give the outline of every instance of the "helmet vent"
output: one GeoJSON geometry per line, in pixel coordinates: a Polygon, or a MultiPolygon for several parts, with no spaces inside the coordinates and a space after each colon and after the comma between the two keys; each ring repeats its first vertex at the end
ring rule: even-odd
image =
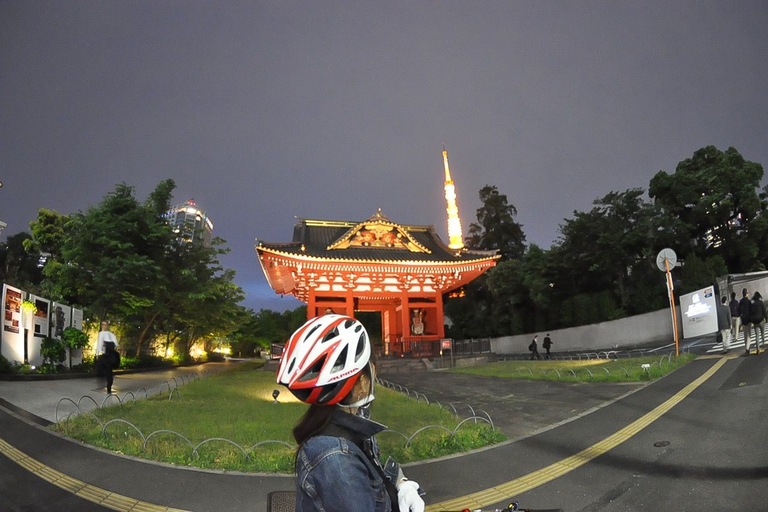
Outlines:
{"type": "Polygon", "coordinates": [[[354,332],[360,332],[360,330],[364,327],[360,324],[358,324],[355,329],[354,332]]]}
{"type": "Polygon", "coordinates": [[[325,355],[317,360],[298,380],[298,382],[305,382],[316,379],[319,375],[325,363],[327,356],[325,355]]]}
{"type": "Polygon", "coordinates": [[[338,337],[339,335],[338,327],[334,327],[333,329],[326,334],[323,338],[321,343],[325,343],[333,339],[338,337]]]}
{"type": "Polygon", "coordinates": [[[347,360],[348,348],[344,347],[342,351],[339,354],[338,358],[337,358],[331,371],[332,374],[343,370],[345,366],[346,358],[347,360]]]}
{"type": "Polygon", "coordinates": [[[311,338],[312,334],[318,329],[322,326],[318,325],[320,324],[316,325],[309,330],[304,337],[304,339],[305,341],[311,338]]]}
{"type": "Polygon", "coordinates": [[[296,358],[293,358],[290,362],[287,372],[290,373],[292,372],[296,362],[296,358]]]}
{"type": "Polygon", "coordinates": [[[355,363],[361,358],[363,354],[367,344],[367,340],[365,332],[361,333],[357,344],[355,356],[355,363]]]}
{"type": "Polygon", "coordinates": [[[345,321],[344,326],[345,329],[349,329],[355,323],[352,319],[345,321]]]}

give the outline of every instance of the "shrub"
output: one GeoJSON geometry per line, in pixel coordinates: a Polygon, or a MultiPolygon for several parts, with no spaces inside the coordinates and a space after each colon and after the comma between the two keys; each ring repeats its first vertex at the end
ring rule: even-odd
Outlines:
{"type": "Polygon", "coordinates": [[[48,374],[63,373],[68,369],[64,365],[58,364],[60,365],[53,365],[49,364],[41,366],[37,369],[37,373],[44,374],[48,374]]]}
{"type": "Polygon", "coordinates": [[[91,373],[95,371],[95,358],[84,358],[81,364],[75,365],[71,367],[71,372],[91,373]]]}
{"type": "Polygon", "coordinates": [[[4,356],[0,355],[0,374],[9,374],[14,372],[14,368],[13,366],[4,356]]]}
{"type": "Polygon", "coordinates": [[[50,337],[46,337],[42,340],[41,347],[41,354],[43,357],[44,361],[43,365],[50,365],[54,366],[62,362],[66,359],[66,349],[63,341],[50,337]]]}
{"type": "Polygon", "coordinates": [[[207,356],[206,360],[209,362],[222,362],[225,360],[225,356],[223,354],[215,352],[207,352],[207,356]]]}
{"type": "Polygon", "coordinates": [[[72,327],[67,327],[62,334],[62,339],[65,345],[71,349],[81,349],[88,345],[89,341],[88,336],[82,331],[72,327]]]}
{"type": "Polygon", "coordinates": [[[160,367],[165,366],[172,366],[173,362],[160,356],[143,354],[137,357],[123,357],[121,360],[121,367],[126,369],[160,367]]]}
{"type": "Polygon", "coordinates": [[[24,364],[16,362],[13,363],[13,368],[12,373],[20,374],[23,375],[30,374],[32,373],[31,366],[28,364],[24,364]]]}
{"type": "Polygon", "coordinates": [[[62,340],[65,346],[69,348],[69,366],[72,367],[72,352],[77,349],[81,349],[87,346],[89,342],[88,336],[82,331],[72,327],[67,327],[62,334],[62,340]]]}

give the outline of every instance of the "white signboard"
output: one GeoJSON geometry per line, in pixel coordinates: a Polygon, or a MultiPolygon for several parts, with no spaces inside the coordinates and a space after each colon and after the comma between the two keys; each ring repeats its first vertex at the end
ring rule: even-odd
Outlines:
{"type": "Polygon", "coordinates": [[[83,330],[83,311],[76,308],[72,308],[72,321],[71,326],[79,330],[83,330]]]}
{"type": "Polygon", "coordinates": [[[3,316],[0,347],[0,352],[7,359],[12,362],[23,362],[24,358],[23,335],[21,324],[21,305],[23,298],[23,293],[20,289],[4,284],[3,289],[2,303],[3,307],[3,316]]]}
{"type": "Polygon", "coordinates": [[[711,286],[680,297],[680,302],[683,333],[683,338],[690,338],[707,335],[717,332],[718,328],[717,315],[717,299],[713,286],[711,286]]]}

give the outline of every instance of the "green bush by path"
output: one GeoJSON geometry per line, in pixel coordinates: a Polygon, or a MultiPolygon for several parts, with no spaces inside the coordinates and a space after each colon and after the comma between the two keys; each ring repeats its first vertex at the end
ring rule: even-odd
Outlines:
{"type": "Polygon", "coordinates": [[[693,360],[697,356],[689,353],[677,357],[659,356],[619,359],[562,360],[512,361],[504,361],[463,368],[455,368],[448,370],[453,373],[502,378],[572,382],[640,382],[658,379],[693,360]],[[647,370],[641,365],[651,365],[647,370]]]}
{"type": "MultiPolygon", "coordinates": [[[[229,439],[247,450],[261,441],[274,440],[295,444],[290,432],[308,406],[295,400],[286,389],[275,384],[274,371],[264,371],[258,363],[248,363],[214,376],[179,387],[180,395],[168,400],[168,394],[95,411],[103,424],[114,419],[123,419],[137,426],[145,437],[158,430],[173,430],[185,436],[193,446],[209,438],[229,439]],[[279,404],[274,404],[271,396],[274,389],[280,389],[279,404]]],[[[122,422],[110,423],[104,436],[100,425],[91,415],[84,414],[54,427],[61,432],[87,443],[130,455],[172,463],[199,467],[245,471],[278,472],[293,472],[294,449],[278,444],[263,445],[254,449],[246,460],[239,448],[224,441],[212,441],[199,448],[199,457],[194,456],[186,441],[170,433],[161,433],[151,436],[144,451],[142,437],[130,426],[122,422]]],[[[466,422],[452,438],[444,429],[432,428],[416,436],[407,448],[405,439],[399,434],[387,432],[378,435],[383,457],[390,455],[402,463],[450,454],[502,442],[506,437],[483,423],[466,422]]],[[[460,420],[438,406],[419,403],[391,390],[377,386],[372,418],[407,436],[428,425],[440,425],[453,431],[460,420]]]]}

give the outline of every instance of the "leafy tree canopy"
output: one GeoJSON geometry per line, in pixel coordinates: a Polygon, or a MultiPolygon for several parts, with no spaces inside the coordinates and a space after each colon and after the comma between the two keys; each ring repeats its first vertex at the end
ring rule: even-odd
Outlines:
{"type": "Polygon", "coordinates": [[[498,250],[503,258],[518,258],[524,253],[526,238],[521,225],[515,219],[517,211],[514,205],[508,204],[507,196],[499,193],[496,186],[487,185],[478,192],[482,206],[476,210],[477,223],[470,223],[469,234],[465,241],[467,248],[479,250],[498,250]]]}
{"type": "Polygon", "coordinates": [[[660,170],[650,182],[649,195],[665,214],[679,220],[678,249],[683,259],[692,251],[702,260],[713,254],[718,254],[724,259],[730,271],[737,273],[762,269],[765,263],[760,261],[765,249],[765,220],[759,220],[752,229],[752,224],[764,216],[768,204],[760,194],[759,188],[763,175],[763,167],[758,163],[747,161],[733,146],[722,152],[712,145],[696,150],[693,156],[680,162],[672,175],[660,170]]]}

